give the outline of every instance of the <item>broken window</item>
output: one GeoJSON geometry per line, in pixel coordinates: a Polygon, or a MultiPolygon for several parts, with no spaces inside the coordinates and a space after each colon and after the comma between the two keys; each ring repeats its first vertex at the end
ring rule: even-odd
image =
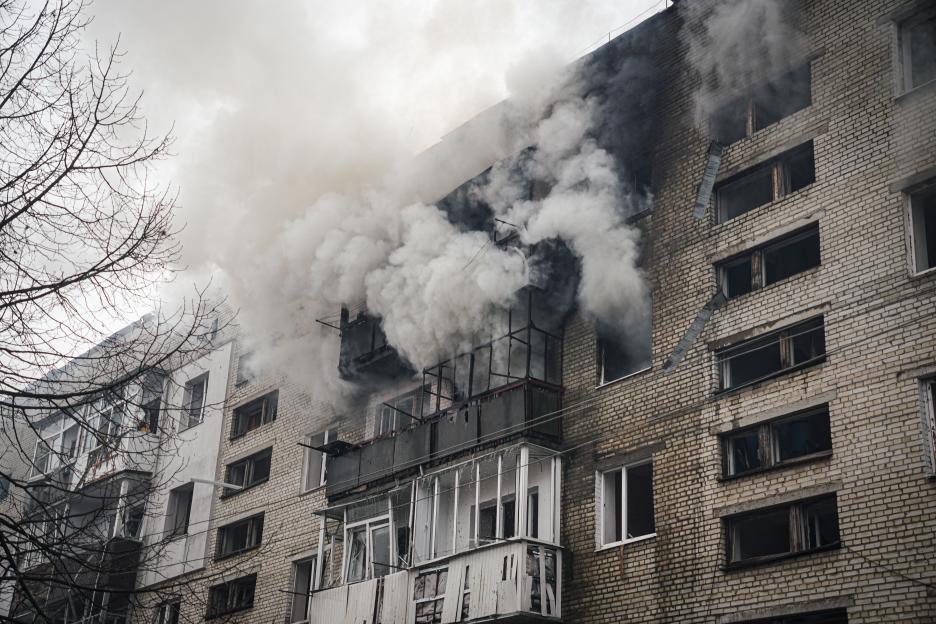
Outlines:
{"type": "Polygon", "coordinates": [[[262,513],[218,528],[218,541],[216,551],[216,559],[240,553],[258,547],[262,541],[264,514],[262,513]]]}
{"type": "Polygon", "coordinates": [[[349,508],[346,515],[345,539],[347,558],[345,564],[346,582],[351,583],[384,576],[394,570],[388,513],[390,504],[385,497],[356,507],[349,508]]]}
{"type": "Polygon", "coordinates": [[[650,340],[629,340],[628,338],[608,335],[598,337],[598,347],[600,362],[600,384],[609,383],[649,368],[651,363],[650,340]]]}
{"type": "Polygon", "coordinates": [[[655,533],[655,525],[653,503],[653,467],[651,461],[605,472],[598,475],[601,483],[598,504],[598,510],[601,524],[600,533],[600,546],[605,546],[619,544],[655,533]]]}
{"type": "Polygon", "coordinates": [[[210,587],[208,599],[208,608],[205,619],[211,619],[253,608],[257,574],[246,576],[210,587]]]}
{"type": "Polygon", "coordinates": [[[447,578],[447,568],[420,572],[414,580],[415,624],[437,624],[442,622],[442,616],[447,578]]]}
{"type": "Polygon", "coordinates": [[[936,11],[926,10],[913,16],[899,24],[899,34],[903,75],[903,87],[906,92],[936,79],[936,11]]]}
{"type": "MultiPolygon", "coordinates": [[[[233,485],[239,485],[243,489],[265,482],[269,479],[271,464],[272,448],[267,448],[246,458],[229,464],[227,470],[226,482],[233,485]]],[[[226,489],[225,494],[229,494],[242,490],[233,490],[229,492],[226,489]]]]}
{"type": "Polygon", "coordinates": [[[188,531],[193,494],[193,484],[189,483],[170,490],[167,511],[167,522],[166,531],[170,537],[185,535],[188,531]]]}
{"type": "Polygon", "coordinates": [[[304,456],[302,480],[302,491],[306,492],[325,485],[326,481],[326,464],[324,453],[318,450],[334,439],[334,432],[330,430],[306,436],[304,440],[304,456]]]}
{"type": "Polygon", "coordinates": [[[204,373],[185,383],[183,395],[183,412],[180,424],[180,430],[188,429],[201,423],[203,419],[206,399],[206,390],[208,378],[208,373],[204,373]]]}
{"type": "Polygon", "coordinates": [[[728,564],[753,563],[770,560],[793,554],[809,552],[837,546],[839,541],[836,498],[834,494],[724,518],[728,539],[728,564]]]}
{"type": "Polygon", "coordinates": [[[241,437],[250,431],[275,420],[277,411],[278,391],[273,391],[235,409],[232,418],[232,427],[231,440],[241,437]]]}
{"type": "Polygon", "coordinates": [[[761,619],[746,622],[743,624],[848,624],[847,613],[845,609],[833,609],[807,613],[761,619]]]}
{"type": "Polygon", "coordinates": [[[289,621],[293,623],[304,622],[310,619],[312,615],[312,596],[315,588],[316,556],[294,563],[291,616],[289,621]]]}
{"type": "Polygon", "coordinates": [[[723,471],[724,476],[736,476],[827,453],[832,450],[828,405],[818,407],[729,433],[722,437],[723,471]]]}
{"type": "Polygon", "coordinates": [[[925,435],[924,446],[927,457],[928,469],[930,474],[936,474],[936,377],[920,380],[922,399],[923,418],[925,435]]]}
{"type": "Polygon", "coordinates": [[[815,166],[813,142],[809,141],[770,160],[748,169],[717,185],[715,189],[718,222],[722,223],[773,201],[778,200],[813,183],[815,179],[815,166]]]}
{"type": "Polygon", "coordinates": [[[236,373],[235,386],[241,386],[252,381],[254,377],[253,362],[252,363],[253,353],[248,352],[238,357],[236,368],[236,373]]]}
{"type": "Polygon", "coordinates": [[[719,366],[721,390],[726,390],[754,383],[797,368],[820,363],[825,359],[825,346],[823,317],[818,317],[733,345],[716,353],[716,358],[719,366]]]}
{"type": "Polygon", "coordinates": [[[936,184],[932,184],[909,195],[910,209],[911,235],[914,267],[916,272],[922,272],[936,267],[936,184]]]}
{"type": "Polygon", "coordinates": [[[791,71],[759,87],[749,94],[737,98],[728,102],[716,110],[710,120],[710,129],[714,139],[724,145],[728,145],[781,120],[811,105],[811,64],[807,62],[791,71]]]}
{"type": "Polygon", "coordinates": [[[820,261],[820,241],[818,224],[814,224],[809,227],[748,251],[716,265],[721,288],[726,297],[730,298],[739,296],[780,281],[819,265],[820,261]]]}
{"type": "MultiPolygon", "coordinates": [[[[421,417],[421,401],[424,394],[429,393],[421,387],[414,390],[388,400],[376,406],[376,411],[374,431],[375,436],[391,435],[404,428],[421,417]]],[[[463,366],[465,373],[470,369],[463,366]]]]}

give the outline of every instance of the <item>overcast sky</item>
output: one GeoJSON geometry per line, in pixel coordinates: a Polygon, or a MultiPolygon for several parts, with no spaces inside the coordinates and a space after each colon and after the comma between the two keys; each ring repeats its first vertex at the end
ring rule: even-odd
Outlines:
{"type": "Polygon", "coordinates": [[[407,0],[354,2],[217,0],[190,2],[158,0],[95,0],[89,11],[95,16],[90,35],[103,43],[120,36],[127,69],[133,70],[133,84],[144,90],[143,109],[153,128],[162,132],[174,125],[175,157],[163,165],[161,175],[180,189],[179,220],[187,224],[183,238],[187,262],[194,268],[207,261],[224,265],[226,258],[242,252],[245,235],[258,242],[326,191],[351,191],[385,171],[390,165],[433,144],[446,132],[501,99],[528,76],[532,65],[572,60],[612,30],[661,10],[666,2],[651,0],[407,0]]]}

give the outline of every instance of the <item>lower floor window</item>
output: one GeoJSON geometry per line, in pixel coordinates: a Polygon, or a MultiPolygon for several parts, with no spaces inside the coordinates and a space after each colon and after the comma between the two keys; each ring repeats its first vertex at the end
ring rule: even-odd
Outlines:
{"type": "Polygon", "coordinates": [[[725,518],[728,543],[728,564],[751,563],[769,560],[792,554],[808,552],[838,545],[839,539],[836,499],[834,494],[725,518]]]}
{"type": "Polygon", "coordinates": [[[181,601],[173,601],[161,604],[158,608],[156,623],[159,624],[179,624],[180,619],[181,601]]]}
{"type": "Polygon", "coordinates": [[[648,462],[599,473],[600,485],[598,507],[600,527],[600,546],[607,546],[654,534],[655,530],[655,522],[653,506],[653,464],[648,462]]]}
{"type": "Polygon", "coordinates": [[[302,622],[311,618],[312,593],[315,586],[316,564],[316,557],[296,563],[294,567],[295,571],[292,594],[292,605],[290,622],[302,622]]]}
{"type": "Polygon", "coordinates": [[[415,620],[415,624],[435,624],[441,622],[447,578],[447,568],[433,570],[420,573],[414,581],[415,620]]]}
{"type": "Polygon", "coordinates": [[[211,619],[239,611],[249,609],[253,607],[256,582],[256,573],[211,587],[209,591],[207,619],[211,619]]]}

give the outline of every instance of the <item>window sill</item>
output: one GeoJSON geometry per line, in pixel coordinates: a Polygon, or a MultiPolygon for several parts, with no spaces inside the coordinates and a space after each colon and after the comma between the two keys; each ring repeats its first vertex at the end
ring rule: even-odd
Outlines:
{"type": "Polygon", "coordinates": [[[599,552],[606,551],[641,542],[656,538],[658,534],[653,533],[625,540],[602,545],[596,548],[594,552],[599,552]]]}
{"type": "Polygon", "coordinates": [[[241,607],[236,609],[226,610],[222,612],[214,613],[210,614],[206,614],[205,619],[207,621],[224,617],[249,610],[253,608],[253,605],[249,605],[251,606],[241,607]]]}
{"type": "Polygon", "coordinates": [[[276,422],[275,419],[264,423],[239,435],[230,435],[229,441],[233,443],[246,437],[252,432],[262,430],[265,426],[276,422]]]}
{"type": "Polygon", "coordinates": [[[936,90],[936,80],[933,80],[904,91],[893,98],[896,103],[901,103],[905,101],[909,101],[917,98],[917,96],[936,90]]]}
{"type": "Polygon", "coordinates": [[[259,548],[261,544],[259,544],[245,548],[229,553],[222,555],[217,555],[214,557],[214,561],[221,561],[233,558],[238,556],[255,550],[259,548]]]}
{"type": "Polygon", "coordinates": [[[619,378],[597,384],[594,388],[598,390],[623,382],[648,372],[652,370],[652,364],[642,369],[633,372],[619,378]]]}
{"type": "Polygon", "coordinates": [[[812,454],[784,461],[771,466],[761,468],[733,475],[728,475],[718,478],[719,482],[731,482],[740,480],[745,478],[792,468],[799,465],[807,464],[829,459],[833,456],[833,451],[831,450],[817,452],[812,454]]]}
{"type": "Polygon", "coordinates": [[[813,188],[817,184],[818,180],[816,180],[807,185],[764,204],[755,207],[747,211],[724,220],[718,220],[717,205],[714,212],[716,220],[712,231],[717,234],[727,227],[741,223],[744,218],[753,215],[760,213],[766,210],[780,206],[793,198],[797,197],[813,188]]]}
{"type": "Polygon", "coordinates": [[[326,483],[322,485],[307,489],[300,489],[299,497],[315,493],[325,489],[326,483]]]}
{"type": "Polygon", "coordinates": [[[925,280],[936,276],[936,266],[920,271],[912,270],[910,277],[910,281],[921,280],[925,280]]]}
{"type": "Polygon", "coordinates": [[[765,377],[748,382],[744,384],[725,389],[719,390],[713,393],[713,398],[718,399],[724,398],[747,389],[755,388],[764,383],[814,367],[819,368],[827,361],[825,354],[813,361],[809,361],[792,367],[787,368],[765,377]]]}
{"type": "Polygon", "coordinates": [[[796,559],[826,552],[831,552],[839,550],[842,546],[841,541],[836,543],[813,549],[791,553],[787,553],[761,557],[729,563],[722,566],[722,571],[729,572],[773,564],[793,559],[796,559]]]}
{"type": "Polygon", "coordinates": [[[225,500],[233,497],[244,492],[249,491],[269,481],[269,477],[265,479],[254,483],[248,486],[242,487],[241,489],[235,490],[228,492],[226,487],[224,491],[219,497],[220,500],[225,500]]]}

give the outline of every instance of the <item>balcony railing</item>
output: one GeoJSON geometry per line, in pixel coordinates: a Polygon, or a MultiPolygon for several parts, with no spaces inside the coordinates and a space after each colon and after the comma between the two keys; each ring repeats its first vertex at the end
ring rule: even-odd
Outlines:
{"type": "Polygon", "coordinates": [[[417,471],[420,464],[429,464],[464,453],[486,443],[522,436],[535,439],[559,440],[561,428],[558,416],[561,405],[561,388],[533,379],[524,379],[478,396],[465,404],[451,405],[412,427],[400,431],[391,437],[378,438],[351,448],[340,454],[329,455],[326,460],[328,478],[325,492],[329,498],[351,491],[360,486],[417,471]]]}
{"type": "Polygon", "coordinates": [[[561,620],[561,588],[562,550],[556,546],[526,539],[517,539],[497,543],[424,566],[397,572],[379,578],[319,591],[313,594],[309,624],[332,624],[344,622],[359,624],[409,624],[413,622],[446,622],[488,620],[557,621],[561,620]]]}

